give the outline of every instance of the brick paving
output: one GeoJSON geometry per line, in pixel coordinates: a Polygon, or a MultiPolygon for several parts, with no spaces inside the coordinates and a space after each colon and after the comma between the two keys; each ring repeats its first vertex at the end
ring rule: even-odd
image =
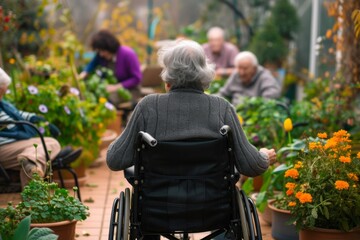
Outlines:
{"type": "MultiPolygon", "coordinates": [[[[90,209],[90,217],[83,222],[78,222],[76,230],[76,240],[108,240],[109,223],[113,199],[123,190],[129,186],[123,176],[123,172],[113,172],[108,169],[104,160],[106,152],[103,150],[100,157],[97,161],[97,166],[87,169],[87,178],[86,185],[81,188],[81,192],[82,198],[85,203],[90,209]]],[[[0,207],[4,207],[8,201],[18,202],[20,200],[20,196],[17,192],[13,194],[0,194],[0,207]]],[[[261,226],[264,240],[272,240],[271,235],[271,228],[260,219],[262,224],[261,226]]],[[[195,234],[191,235],[191,239],[199,239],[205,234],[195,234]]]]}

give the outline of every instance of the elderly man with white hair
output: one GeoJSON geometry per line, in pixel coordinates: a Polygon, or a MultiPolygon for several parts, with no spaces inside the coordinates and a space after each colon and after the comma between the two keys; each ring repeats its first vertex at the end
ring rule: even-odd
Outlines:
{"type": "MultiPolygon", "coordinates": [[[[21,185],[25,186],[32,176],[32,174],[36,173],[43,177],[44,177],[47,165],[46,164],[46,158],[44,150],[39,137],[36,137],[36,132],[28,126],[24,125],[17,125],[12,124],[0,127],[0,163],[5,169],[16,170],[20,170],[20,177],[21,185]],[[34,144],[38,145],[37,149],[35,149],[34,144]]],[[[4,96],[11,82],[11,79],[4,70],[0,68],[0,121],[26,121],[35,122],[43,118],[40,118],[33,113],[20,111],[8,102],[2,99],[4,96]]],[[[51,155],[52,159],[57,156],[61,148],[57,140],[47,137],[45,139],[46,146],[48,151],[51,151],[51,155]]],[[[59,130],[55,127],[57,132],[59,130]]]]}
{"type": "Polygon", "coordinates": [[[235,64],[236,70],[228,79],[224,87],[220,89],[219,94],[220,96],[229,98],[234,106],[240,104],[245,97],[261,97],[273,99],[280,97],[281,91],[281,87],[279,83],[273,76],[270,71],[259,65],[257,58],[254,54],[248,51],[243,51],[238,54],[235,58],[235,64]]]}
{"type": "Polygon", "coordinates": [[[217,138],[220,128],[224,125],[229,125],[233,132],[235,150],[236,166],[240,173],[247,176],[254,176],[259,175],[267,169],[270,162],[275,159],[275,151],[263,148],[259,150],[249,143],[239,123],[234,107],[222,98],[205,94],[204,90],[208,87],[214,76],[213,66],[207,60],[204,51],[200,45],[194,41],[182,40],[171,46],[160,50],[159,55],[159,61],[163,69],[161,76],[165,83],[167,94],[155,94],[147,96],[138,103],[130,120],[122,134],[109,146],[107,154],[107,163],[110,169],[116,171],[123,170],[133,165],[136,138],[139,131],[145,131],[160,141],[167,141],[188,139],[217,138]]]}
{"type": "Polygon", "coordinates": [[[234,61],[235,57],[239,51],[237,47],[231,43],[225,41],[225,33],[223,29],[219,27],[213,27],[207,32],[208,43],[203,45],[204,50],[207,57],[211,62],[215,64],[216,74],[219,77],[227,77],[233,73],[234,69],[234,61]]]}

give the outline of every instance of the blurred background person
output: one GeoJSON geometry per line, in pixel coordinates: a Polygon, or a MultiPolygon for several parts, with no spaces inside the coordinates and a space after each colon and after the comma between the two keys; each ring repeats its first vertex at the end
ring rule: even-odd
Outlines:
{"type": "MultiPolygon", "coordinates": [[[[5,169],[20,170],[20,179],[22,187],[26,185],[34,173],[37,173],[40,177],[44,177],[45,175],[47,165],[45,153],[40,137],[36,137],[37,132],[29,126],[25,125],[19,125],[9,124],[0,128],[0,163],[5,169]],[[34,144],[39,146],[35,148],[34,144]]],[[[4,96],[11,82],[11,78],[0,68],[0,121],[28,121],[33,123],[43,119],[40,117],[35,115],[35,113],[20,111],[2,98],[4,96]]],[[[48,151],[51,152],[50,156],[53,160],[59,153],[61,149],[59,142],[55,138],[45,137],[44,139],[48,151]]],[[[53,127],[57,135],[61,132],[54,126],[53,127]]]]}
{"type": "Polygon", "coordinates": [[[95,56],[80,75],[80,78],[85,78],[90,73],[94,71],[98,65],[107,67],[113,70],[118,82],[117,84],[112,84],[108,85],[107,90],[110,94],[110,99],[116,106],[121,102],[117,93],[120,88],[128,89],[132,94],[134,99],[139,97],[140,91],[139,87],[142,77],[140,64],[137,56],[134,50],[129,47],[121,45],[119,41],[114,34],[107,30],[100,30],[91,38],[91,47],[96,52],[95,56]]]}
{"type": "Polygon", "coordinates": [[[207,57],[211,62],[215,64],[216,76],[221,78],[222,77],[227,77],[233,73],[234,69],[234,60],[239,51],[237,47],[231,43],[225,41],[225,33],[223,29],[219,27],[213,27],[207,32],[208,43],[203,45],[204,50],[207,57]]]}
{"type": "Polygon", "coordinates": [[[243,51],[238,54],[235,58],[234,62],[236,70],[228,79],[224,87],[219,90],[219,95],[223,97],[229,98],[233,105],[235,106],[241,103],[244,97],[261,97],[274,99],[280,97],[281,93],[281,87],[279,83],[273,76],[270,71],[266,69],[262,66],[258,64],[257,57],[252,53],[248,51],[243,51]]]}

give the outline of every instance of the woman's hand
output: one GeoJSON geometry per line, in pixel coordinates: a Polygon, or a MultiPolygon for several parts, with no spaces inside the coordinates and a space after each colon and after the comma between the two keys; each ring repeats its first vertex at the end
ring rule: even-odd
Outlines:
{"type": "Polygon", "coordinates": [[[265,153],[268,157],[270,165],[271,164],[275,163],[276,159],[276,153],[274,149],[261,148],[259,151],[265,153]]]}
{"type": "Polygon", "coordinates": [[[106,86],[106,88],[107,92],[111,93],[115,92],[119,89],[123,87],[122,86],[119,82],[118,84],[110,84],[106,86]]]}

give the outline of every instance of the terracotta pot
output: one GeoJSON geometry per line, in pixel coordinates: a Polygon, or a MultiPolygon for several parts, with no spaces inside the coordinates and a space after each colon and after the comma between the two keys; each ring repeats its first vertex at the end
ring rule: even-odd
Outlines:
{"type": "Polygon", "coordinates": [[[271,200],[268,205],[269,207],[272,211],[272,229],[271,227],[272,232],[271,233],[273,238],[277,240],[299,240],[299,235],[297,231],[296,230],[295,225],[289,223],[291,220],[291,215],[290,211],[276,208],[273,204],[276,200],[271,200]]]}
{"type": "Polygon", "coordinates": [[[119,109],[116,114],[116,118],[108,125],[107,129],[114,130],[118,136],[122,131],[122,121],[123,111],[119,111],[119,109]]]}
{"type": "MultiPolygon", "coordinates": [[[[73,168],[77,174],[78,178],[79,186],[84,186],[87,180],[86,172],[86,168],[82,163],[81,165],[73,168]]],[[[65,170],[61,170],[61,171],[64,181],[65,188],[71,188],[75,185],[73,176],[67,171],[65,170]]],[[[57,171],[54,171],[54,181],[60,184],[60,180],[57,171]]]]}
{"type": "Polygon", "coordinates": [[[118,135],[116,131],[115,130],[107,129],[101,138],[101,140],[100,151],[105,149],[116,139],[118,135]]]}
{"type": "Polygon", "coordinates": [[[59,236],[58,240],[73,240],[75,239],[75,235],[76,225],[77,221],[60,221],[62,222],[48,223],[33,223],[31,224],[31,228],[35,228],[36,227],[41,228],[45,227],[49,228],[55,232],[53,233],[59,236]]]}
{"type": "Polygon", "coordinates": [[[304,229],[300,230],[300,240],[353,240],[360,239],[360,227],[349,232],[339,231],[341,230],[329,229],[318,228],[310,229],[304,229]]]}

